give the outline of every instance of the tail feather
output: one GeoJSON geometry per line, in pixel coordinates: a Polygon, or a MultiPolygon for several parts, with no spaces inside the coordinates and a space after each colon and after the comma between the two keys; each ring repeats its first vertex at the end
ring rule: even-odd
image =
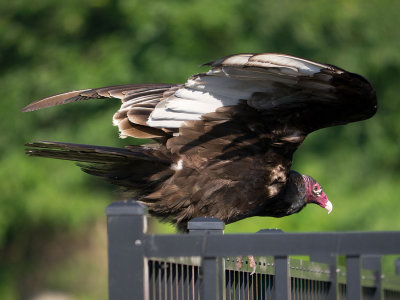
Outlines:
{"type": "Polygon", "coordinates": [[[171,176],[173,172],[170,168],[171,163],[171,159],[165,155],[161,150],[139,146],[129,146],[129,148],[121,148],[56,142],[42,141],[26,144],[26,154],[32,156],[52,158],[79,162],[78,165],[83,171],[89,174],[100,177],[113,184],[124,187],[129,191],[133,189],[137,195],[143,195],[153,191],[158,184],[171,176]]]}

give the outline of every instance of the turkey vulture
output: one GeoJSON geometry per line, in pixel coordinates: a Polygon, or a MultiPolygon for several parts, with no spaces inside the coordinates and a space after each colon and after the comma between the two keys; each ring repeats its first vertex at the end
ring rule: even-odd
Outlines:
{"type": "Polygon", "coordinates": [[[333,206],[318,183],[311,177],[291,170],[292,156],[308,134],[318,129],[367,119],[375,114],[377,107],[376,95],[370,83],[361,76],[331,65],[319,63],[288,55],[263,53],[233,55],[205,64],[211,67],[208,72],[194,75],[184,84],[131,84],[81,90],[59,94],[39,100],[25,107],[22,111],[31,111],[48,107],[87,99],[118,98],[122,101],[121,108],[113,115],[113,122],[119,129],[121,137],[147,138],[154,141],[142,146],[132,145],[120,148],[52,142],[38,142],[27,144],[27,154],[31,155],[77,161],[82,170],[122,187],[147,206],[151,214],[174,223],[181,229],[185,229],[188,221],[194,217],[211,216],[229,223],[253,216],[284,217],[298,212],[308,203],[315,203],[331,212],[333,206]]]}

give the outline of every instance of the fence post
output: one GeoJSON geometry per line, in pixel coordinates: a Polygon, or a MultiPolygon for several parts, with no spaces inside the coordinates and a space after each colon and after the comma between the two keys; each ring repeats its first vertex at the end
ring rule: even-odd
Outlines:
{"type": "MultiPolygon", "coordinates": [[[[275,271],[274,282],[274,299],[283,299],[287,300],[291,299],[291,285],[289,269],[289,256],[278,256],[280,255],[274,257],[274,267],[275,271]]],[[[284,232],[279,229],[263,229],[256,232],[259,233],[277,234],[281,234],[284,232]]]]}
{"type": "Polygon", "coordinates": [[[338,291],[337,272],[337,256],[335,255],[331,255],[327,254],[327,255],[312,254],[311,256],[310,254],[310,261],[318,262],[327,264],[329,265],[330,277],[329,289],[327,295],[326,299],[329,300],[336,300],[337,298],[338,291]]]}
{"type": "Polygon", "coordinates": [[[108,240],[108,262],[109,284],[109,300],[148,299],[148,290],[145,286],[148,265],[145,262],[143,242],[144,233],[146,229],[146,224],[145,211],[143,206],[134,201],[123,201],[111,203],[106,209],[108,240]]]}
{"type": "MultiPolygon", "coordinates": [[[[214,257],[202,256],[201,261],[200,286],[200,299],[205,299],[209,300],[216,299],[223,299],[223,274],[224,272],[222,262],[222,258],[214,257]]],[[[216,218],[203,218],[195,218],[188,222],[188,226],[189,234],[199,234],[204,236],[203,245],[202,244],[203,250],[207,245],[207,236],[211,234],[223,234],[224,227],[224,223],[220,220],[216,218]]]]}
{"type": "Polygon", "coordinates": [[[375,280],[375,289],[374,294],[371,299],[377,300],[382,299],[382,282],[381,260],[381,256],[379,255],[364,255],[366,256],[362,256],[362,267],[366,269],[372,270],[374,272],[375,280]]]}
{"type": "Polygon", "coordinates": [[[396,275],[400,275],[400,258],[397,258],[395,261],[395,273],[396,275]]]}
{"type": "Polygon", "coordinates": [[[350,300],[361,300],[361,270],[360,255],[347,255],[346,258],[346,271],[347,295],[347,299],[350,300]]]}
{"type": "Polygon", "coordinates": [[[283,299],[287,300],[291,299],[291,291],[289,273],[288,256],[275,256],[274,259],[275,276],[274,279],[274,295],[275,295],[274,299],[283,299]]]}

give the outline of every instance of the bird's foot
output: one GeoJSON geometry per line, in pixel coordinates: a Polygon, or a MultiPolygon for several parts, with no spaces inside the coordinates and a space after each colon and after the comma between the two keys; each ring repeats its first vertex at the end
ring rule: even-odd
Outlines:
{"type": "MultiPolygon", "coordinates": [[[[253,271],[249,274],[251,275],[255,274],[256,268],[256,263],[254,257],[251,255],[248,256],[249,262],[249,266],[252,270],[253,271]]],[[[238,256],[236,260],[236,267],[239,271],[242,267],[243,261],[242,259],[242,256],[238,256]]]]}
{"type": "Polygon", "coordinates": [[[242,267],[242,256],[238,256],[236,259],[236,267],[239,271],[242,267]]]}
{"type": "Polygon", "coordinates": [[[251,255],[248,256],[249,261],[249,265],[251,269],[252,267],[252,272],[249,274],[251,275],[255,274],[256,270],[256,265],[257,265],[253,256],[251,255]]]}

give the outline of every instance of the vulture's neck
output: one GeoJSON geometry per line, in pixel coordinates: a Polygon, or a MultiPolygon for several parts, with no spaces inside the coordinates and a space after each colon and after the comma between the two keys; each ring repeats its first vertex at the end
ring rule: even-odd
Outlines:
{"type": "Polygon", "coordinates": [[[291,170],[290,172],[285,186],[282,190],[272,201],[267,204],[265,209],[258,215],[260,216],[283,217],[300,211],[306,204],[306,191],[303,176],[297,172],[291,170]]]}
{"type": "Polygon", "coordinates": [[[302,175],[295,171],[290,171],[286,186],[285,187],[282,192],[281,201],[283,200],[284,202],[291,203],[290,210],[290,214],[300,211],[306,204],[306,189],[304,179],[302,175]]]}

